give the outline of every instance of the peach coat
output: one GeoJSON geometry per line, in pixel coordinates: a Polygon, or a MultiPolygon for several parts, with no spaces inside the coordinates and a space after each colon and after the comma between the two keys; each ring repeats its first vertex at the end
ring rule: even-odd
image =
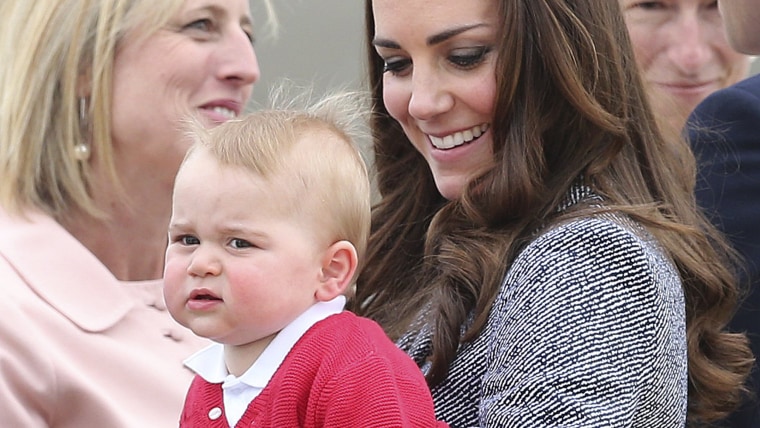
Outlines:
{"type": "Polygon", "coordinates": [[[42,427],[177,427],[184,399],[193,374],[183,366],[182,360],[207,344],[172,320],[164,304],[160,280],[131,283],[118,281],[99,260],[50,217],[37,213],[29,213],[26,220],[12,217],[0,209],[0,358],[0,426],[33,428],[42,427]]]}

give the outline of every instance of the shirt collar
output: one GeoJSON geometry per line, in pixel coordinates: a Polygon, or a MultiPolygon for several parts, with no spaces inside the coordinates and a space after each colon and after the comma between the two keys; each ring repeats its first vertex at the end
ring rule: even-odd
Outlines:
{"type": "Polygon", "coordinates": [[[0,208],[0,254],[18,273],[22,280],[52,307],[83,330],[91,332],[104,331],[119,322],[133,308],[133,303],[114,276],[92,253],[50,216],[36,211],[28,211],[22,216],[12,216],[0,208]]]}
{"type": "MultiPolygon", "coordinates": [[[[279,332],[254,363],[238,380],[252,387],[263,388],[269,382],[276,371],[299,339],[316,323],[343,310],[346,300],[344,296],[339,296],[327,302],[317,302],[279,332]]],[[[185,365],[196,373],[209,383],[223,383],[229,374],[224,361],[223,344],[215,343],[185,359],[185,365]]]]}

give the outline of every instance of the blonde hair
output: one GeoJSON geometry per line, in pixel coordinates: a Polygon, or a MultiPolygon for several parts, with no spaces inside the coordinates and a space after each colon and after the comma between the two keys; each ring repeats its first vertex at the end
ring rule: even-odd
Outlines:
{"type": "Polygon", "coordinates": [[[195,141],[186,158],[191,156],[199,147],[207,149],[221,164],[242,167],[268,181],[277,197],[271,206],[285,214],[317,222],[318,232],[331,242],[345,239],[354,245],[361,261],[368,239],[371,217],[371,191],[366,163],[359,149],[359,143],[367,138],[366,107],[361,93],[346,91],[332,93],[314,102],[305,97],[291,99],[287,104],[260,110],[224,123],[213,129],[205,129],[196,122],[191,123],[191,136],[195,141]]]}
{"type": "MultiPolygon", "coordinates": [[[[140,38],[149,36],[166,24],[181,7],[185,0],[1,0],[0,7],[3,24],[0,30],[0,124],[0,169],[4,173],[0,188],[0,205],[13,212],[19,212],[31,206],[37,207],[58,218],[71,209],[80,209],[93,214],[98,214],[88,190],[92,177],[87,163],[78,161],[73,157],[74,148],[79,142],[88,141],[93,147],[92,153],[105,168],[114,184],[120,184],[114,167],[110,126],[114,59],[121,42],[128,33],[140,38]],[[80,115],[80,104],[83,92],[88,92],[86,110],[80,115]]],[[[269,11],[271,0],[264,0],[269,11]]]]}

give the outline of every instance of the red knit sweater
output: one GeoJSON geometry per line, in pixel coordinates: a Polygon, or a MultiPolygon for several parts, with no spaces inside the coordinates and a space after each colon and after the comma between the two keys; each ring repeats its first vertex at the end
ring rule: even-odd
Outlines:
{"type": "MultiPolygon", "coordinates": [[[[444,423],[435,420],[431,395],[420,370],[413,361],[390,340],[375,322],[345,311],[322,320],[311,327],[295,345],[259,396],[251,402],[236,427],[339,427],[449,427],[444,423]]],[[[210,419],[209,412],[215,408],[224,409],[221,384],[211,384],[196,375],[188,392],[179,427],[228,427],[224,414],[214,420],[210,419]]]]}

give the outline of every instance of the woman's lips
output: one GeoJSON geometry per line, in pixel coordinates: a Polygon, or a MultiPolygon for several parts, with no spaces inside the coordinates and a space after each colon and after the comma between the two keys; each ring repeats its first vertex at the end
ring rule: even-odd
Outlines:
{"type": "Polygon", "coordinates": [[[488,124],[481,124],[462,131],[458,131],[441,137],[437,137],[433,135],[428,134],[431,144],[436,148],[440,150],[447,150],[470,142],[476,139],[488,130],[488,124]]]}
{"type": "Polygon", "coordinates": [[[238,102],[231,100],[217,100],[205,104],[200,107],[201,111],[215,123],[222,123],[235,118],[240,115],[241,106],[238,102]]]}

